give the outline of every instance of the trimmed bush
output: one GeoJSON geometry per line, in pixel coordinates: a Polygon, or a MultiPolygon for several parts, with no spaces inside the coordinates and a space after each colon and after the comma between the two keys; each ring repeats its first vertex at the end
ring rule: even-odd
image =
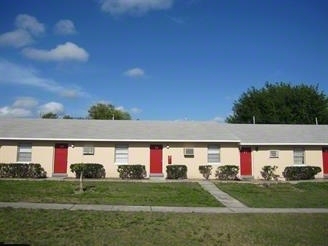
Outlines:
{"type": "Polygon", "coordinates": [[[144,165],[139,165],[119,165],[117,170],[119,173],[119,177],[122,179],[144,179],[146,176],[147,175],[146,170],[144,165]]]}
{"type": "Polygon", "coordinates": [[[83,170],[83,178],[94,178],[96,179],[105,178],[106,175],[105,170],[103,167],[103,165],[96,163],[74,163],[76,164],[71,164],[70,167],[71,172],[75,173],[76,178],[80,178],[80,175],[83,170]]]}
{"type": "Polygon", "coordinates": [[[286,180],[305,180],[314,179],[315,175],[321,172],[321,168],[317,166],[289,166],[284,169],[283,173],[282,173],[286,180]]]}
{"type": "Polygon", "coordinates": [[[187,179],[187,166],[183,165],[169,165],[166,167],[167,179],[187,179]]]}
{"type": "Polygon", "coordinates": [[[44,178],[48,177],[46,171],[42,168],[40,164],[36,163],[24,164],[26,163],[11,163],[7,164],[5,163],[1,163],[0,166],[0,178],[44,178]]]}
{"type": "Polygon", "coordinates": [[[222,166],[219,166],[216,171],[215,176],[216,177],[220,180],[239,180],[239,178],[237,176],[239,171],[239,167],[235,165],[226,165],[222,166]]]}
{"type": "Polygon", "coordinates": [[[210,165],[200,165],[199,168],[200,173],[201,173],[206,180],[209,179],[209,178],[212,173],[212,166],[210,165]]]}
{"type": "Polygon", "coordinates": [[[279,176],[280,175],[275,174],[275,172],[278,167],[277,166],[273,166],[267,165],[262,167],[261,175],[263,178],[263,179],[268,181],[273,180],[277,180],[279,176]]]}

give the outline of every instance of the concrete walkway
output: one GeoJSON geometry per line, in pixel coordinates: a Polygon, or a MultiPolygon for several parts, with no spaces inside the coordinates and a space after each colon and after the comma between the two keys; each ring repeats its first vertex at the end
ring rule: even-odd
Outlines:
{"type": "Polygon", "coordinates": [[[231,208],[246,208],[248,207],[239,201],[231,197],[231,196],[217,188],[218,187],[211,182],[207,180],[205,181],[199,181],[198,183],[201,185],[203,189],[207,191],[213,196],[221,203],[226,207],[231,208]]]}
{"type": "Polygon", "coordinates": [[[243,208],[201,207],[175,207],[153,206],[132,206],[110,205],[77,204],[66,204],[44,203],[11,202],[0,202],[0,208],[10,207],[11,208],[39,209],[60,210],[66,210],[73,211],[78,210],[91,211],[111,211],[134,212],[158,212],[169,213],[167,212],[176,213],[201,213],[224,214],[229,214],[252,213],[328,213],[328,209],[324,208],[243,208]]]}
{"type": "Polygon", "coordinates": [[[199,184],[226,207],[188,207],[154,206],[138,206],[116,205],[83,204],[68,204],[46,203],[13,202],[0,202],[0,208],[10,207],[11,208],[40,209],[63,210],[68,210],[72,211],[76,210],[93,211],[111,211],[134,212],[161,212],[166,213],[170,212],[175,213],[211,213],[216,214],[223,213],[230,214],[237,213],[235,214],[244,213],[328,213],[328,208],[252,208],[248,207],[219,189],[210,181],[199,181],[199,184]]]}

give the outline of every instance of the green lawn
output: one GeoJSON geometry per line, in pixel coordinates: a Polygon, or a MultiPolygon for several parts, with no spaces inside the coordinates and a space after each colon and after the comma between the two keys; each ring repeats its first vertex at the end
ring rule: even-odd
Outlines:
{"type": "Polygon", "coordinates": [[[284,183],[272,184],[266,186],[262,184],[238,183],[216,183],[217,186],[223,191],[231,195],[250,207],[280,208],[328,208],[328,182],[303,182],[295,184],[284,183]]]}
{"type": "Polygon", "coordinates": [[[38,181],[14,180],[0,180],[0,201],[15,202],[19,201],[30,202],[59,203],[73,203],[96,204],[131,205],[175,206],[223,206],[218,202],[208,192],[204,191],[198,183],[193,182],[171,183],[152,183],[130,182],[99,182],[85,181],[86,191],[81,194],[77,192],[80,183],[76,181],[54,181],[42,180],[38,181]]]}
{"type": "Polygon", "coordinates": [[[34,245],[135,245],[235,245],[253,246],[260,245],[278,245],[282,246],[289,245],[314,245],[318,246],[327,245],[328,229],[328,214],[205,214],[144,213],[84,211],[12,209],[0,209],[0,242],[11,243],[24,243],[34,245]]]}

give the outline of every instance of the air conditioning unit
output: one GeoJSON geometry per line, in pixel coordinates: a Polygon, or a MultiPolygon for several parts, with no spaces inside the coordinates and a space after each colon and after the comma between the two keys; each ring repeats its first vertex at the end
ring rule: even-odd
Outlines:
{"type": "Polygon", "coordinates": [[[279,151],[277,150],[270,150],[270,158],[279,158],[279,151]]]}
{"type": "Polygon", "coordinates": [[[83,155],[94,155],[94,146],[84,146],[83,149],[83,155]]]}
{"type": "Polygon", "coordinates": [[[192,148],[184,148],[184,156],[194,156],[194,149],[192,148]]]}

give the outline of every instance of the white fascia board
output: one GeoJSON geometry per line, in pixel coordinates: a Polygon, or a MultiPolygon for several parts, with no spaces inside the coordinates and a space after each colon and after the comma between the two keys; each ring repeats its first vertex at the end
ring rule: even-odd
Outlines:
{"type": "Polygon", "coordinates": [[[280,146],[291,146],[289,145],[296,146],[323,146],[328,145],[328,141],[327,143],[305,143],[307,142],[301,143],[292,143],[294,142],[288,143],[256,143],[243,143],[245,142],[239,144],[242,146],[271,146],[275,145],[280,146]]]}
{"type": "Polygon", "coordinates": [[[240,140],[202,140],[204,139],[196,140],[191,140],[185,139],[187,140],[166,139],[86,139],[80,138],[82,139],[72,138],[0,138],[0,140],[6,140],[27,141],[63,141],[70,142],[68,141],[93,142],[198,142],[214,142],[227,143],[225,142],[232,143],[240,143],[240,140]]]}

